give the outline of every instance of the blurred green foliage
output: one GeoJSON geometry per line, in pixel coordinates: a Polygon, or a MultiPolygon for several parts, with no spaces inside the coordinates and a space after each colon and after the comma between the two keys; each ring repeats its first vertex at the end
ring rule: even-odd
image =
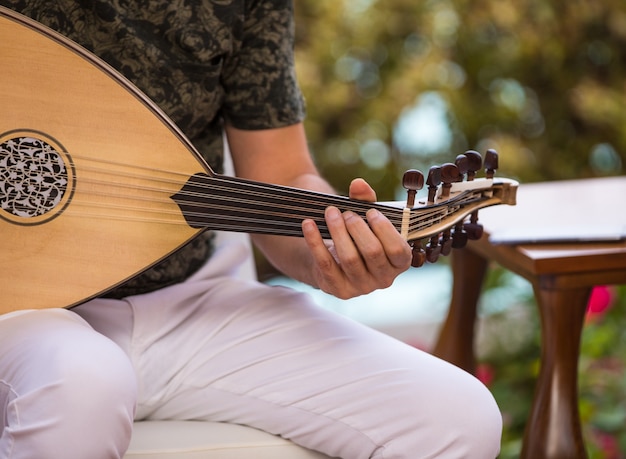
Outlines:
{"type": "Polygon", "coordinates": [[[402,172],[407,168],[427,169],[432,165],[450,161],[467,149],[485,150],[490,147],[499,150],[501,175],[525,182],[623,174],[626,152],[626,3],[622,0],[425,0],[420,2],[403,0],[297,0],[297,72],[308,103],[307,128],[311,147],[321,170],[340,191],[345,191],[350,179],[358,175],[370,180],[383,199],[394,198],[402,172]]]}
{"type": "MultiPolygon", "coordinates": [[[[380,200],[401,199],[400,178],[405,169],[418,168],[426,172],[430,166],[450,161],[465,150],[495,148],[500,154],[500,175],[528,182],[624,174],[626,159],[626,2],[622,0],[321,0],[296,0],[296,54],[298,75],[308,106],[307,130],[310,146],[319,168],[340,193],[346,194],[351,178],[362,176],[374,186],[380,200]]],[[[616,306],[600,321],[586,325],[581,350],[580,408],[590,459],[616,459],[625,457],[626,445],[626,371],[626,313],[626,290],[618,291],[616,306]]],[[[517,457],[539,367],[539,324],[532,313],[530,326],[537,332],[514,353],[491,353],[482,363],[493,368],[492,390],[502,408],[505,420],[501,459],[517,457]]],[[[529,299],[528,309],[534,311],[533,300],[529,299]]]]}

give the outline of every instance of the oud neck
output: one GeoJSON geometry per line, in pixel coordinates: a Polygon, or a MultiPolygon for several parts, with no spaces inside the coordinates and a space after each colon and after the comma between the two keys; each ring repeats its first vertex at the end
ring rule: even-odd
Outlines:
{"type": "Polygon", "coordinates": [[[304,219],[314,220],[324,238],[331,237],[324,219],[325,209],[330,206],[335,206],[341,211],[352,211],[364,218],[369,209],[375,208],[390,220],[400,233],[402,225],[402,209],[385,204],[357,201],[345,197],[277,185],[256,182],[236,177],[217,175],[195,174],[172,199],[179,205],[189,225],[195,228],[207,228],[226,231],[293,236],[302,236],[301,224],[304,219]]]}
{"type": "Polygon", "coordinates": [[[451,195],[438,198],[433,202],[420,201],[418,206],[407,209],[400,203],[376,203],[353,200],[346,197],[321,193],[278,185],[267,184],[234,177],[218,175],[194,174],[186,183],[181,190],[170,197],[178,204],[189,226],[200,229],[204,228],[227,231],[292,236],[302,236],[301,224],[305,218],[315,221],[323,237],[329,238],[330,234],[324,218],[326,207],[335,206],[342,212],[352,211],[364,219],[367,211],[373,208],[381,212],[407,240],[423,239],[448,229],[479,208],[504,202],[515,194],[502,191],[512,187],[501,184],[494,188],[492,178],[454,184],[451,195]],[[501,188],[496,198],[492,194],[501,188]]]}

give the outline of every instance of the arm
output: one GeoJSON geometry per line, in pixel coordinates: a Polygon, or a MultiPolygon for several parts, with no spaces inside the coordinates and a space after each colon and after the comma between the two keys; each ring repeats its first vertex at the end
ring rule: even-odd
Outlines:
{"type": "MultiPolygon", "coordinates": [[[[342,215],[335,207],[326,209],[326,219],[333,241],[323,241],[314,221],[306,220],[302,224],[304,239],[253,234],[253,241],[276,268],[295,279],[308,283],[340,298],[349,298],[389,286],[398,275],[410,266],[411,254],[409,246],[389,221],[373,209],[367,215],[369,225],[349,211],[342,215]]],[[[329,193],[333,192],[332,188],[318,173],[309,154],[303,126],[299,123],[291,126],[274,129],[247,131],[228,126],[226,130],[236,172],[241,177],[268,183],[272,183],[329,193]]],[[[375,193],[364,180],[356,179],[350,186],[350,198],[375,201],[375,193]]]]}

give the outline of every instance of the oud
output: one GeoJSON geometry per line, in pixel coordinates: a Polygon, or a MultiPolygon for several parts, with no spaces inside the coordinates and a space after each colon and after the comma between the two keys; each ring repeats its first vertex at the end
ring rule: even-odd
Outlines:
{"type": "Polygon", "coordinates": [[[491,150],[485,159],[487,178],[473,179],[478,159],[473,151],[460,156],[455,163],[431,169],[427,179],[418,171],[408,171],[403,180],[410,194],[407,203],[366,203],[335,196],[215,174],[183,134],[152,101],[103,61],[57,33],[21,15],[0,6],[0,59],[3,69],[0,88],[0,258],[0,313],[21,309],[71,307],[103,293],[146,270],[207,229],[295,236],[301,236],[300,222],[307,217],[315,220],[324,236],[329,236],[323,218],[325,208],[330,205],[362,215],[373,206],[387,217],[414,248],[414,266],[446,254],[452,246],[462,246],[468,237],[480,237],[480,226],[476,221],[476,210],[495,204],[515,204],[516,181],[492,178],[497,158],[491,150]],[[413,196],[427,182],[429,196],[418,200],[413,196]]]}

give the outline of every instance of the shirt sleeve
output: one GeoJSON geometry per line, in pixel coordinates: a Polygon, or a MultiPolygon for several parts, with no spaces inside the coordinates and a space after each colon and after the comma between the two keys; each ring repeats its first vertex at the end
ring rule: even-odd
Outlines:
{"type": "Polygon", "coordinates": [[[222,76],[225,95],[223,114],[227,122],[237,128],[251,130],[282,127],[294,124],[303,120],[305,116],[305,102],[296,78],[294,60],[294,39],[295,29],[292,0],[253,0],[246,3],[246,15],[242,26],[240,46],[227,61],[222,76]]]}

